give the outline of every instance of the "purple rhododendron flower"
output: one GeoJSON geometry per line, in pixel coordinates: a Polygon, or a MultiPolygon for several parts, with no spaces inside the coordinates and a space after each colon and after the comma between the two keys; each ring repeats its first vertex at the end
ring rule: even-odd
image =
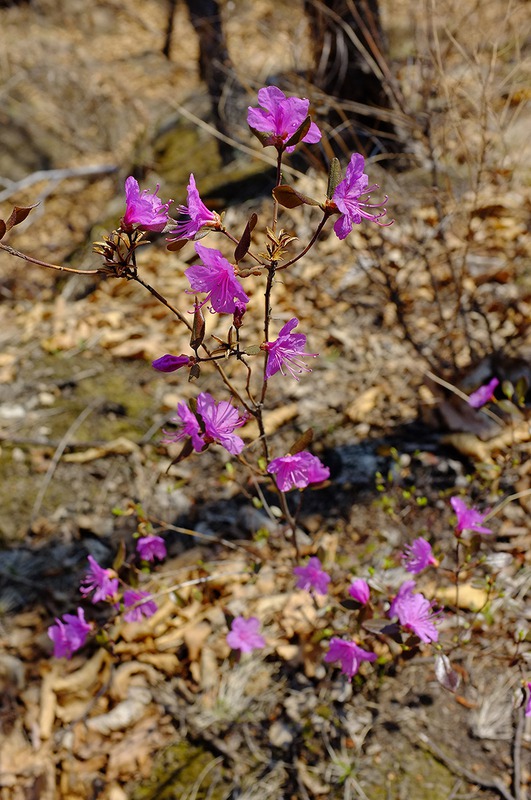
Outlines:
{"type": "Polygon", "coordinates": [[[294,455],[289,455],[272,460],[267,467],[267,471],[272,474],[276,474],[278,487],[281,491],[285,492],[295,488],[303,489],[311,483],[321,482],[327,479],[330,474],[329,468],[324,466],[318,458],[307,451],[303,451],[294,455]]]}
{"type": "Polygon", "coordinates": [[[194,357],[183,355],[175,356],[170,354],[166,354],[151,362],[152,366],[157,370],[165,373],[169,373],[175,371],[184,366],[191,366],[195,361],[194,357]]]}
{"type": "Polygon", "coordinates": [[[141,559],[148,561],[154,561],[156,559],[162,560],[167,556],[166,546],[163,538],[159,536],[153,535],[150,536],[139,538],[136,544],[137,551],[141,559]]]}
{"type": "Polygon", "coordinates": [[[192,444],[196,452],[201,452],[208,443],[215,442],[219,443],[233,455],[239,454],[245,446],[243,440],[232,431],[243,425],[248,419],[244,416],[240,416],[237,409],[228,401],[221,401],[217,403],[209,393],[200,393],[197,398],[197,412],[203,422],[204,428],[204,433],[196,416],[185,403],[179,403],[177,407],[178,415],[170,420],[177,424],[181,423],[180,429],[176,431],[162,430],[165,435],[164,443],[176,442],[190,436],[192,440],[192,444]]]}
{"type": "Polygon", "coordinates": [[[350,596],[360,604],[365,605],[369,601],[370,593],[370,588],[367,582],[363,579],[355,579],[349,588],[348,592],[350,596]]]}
{"type": "Polygon", "coordinates": [[[76,616],[68,614],[63,615],[64,622],[56,617],[56,625],[50,626],[47,632],[54,645],[54,657],[59,658],[63,657],[70,659],[73,653],[83,647],[91,629],[91,625],[86,622],[83,609],[78,607],[76,616]]]}
{"type": "Polygon", "coordinates": [[[246,423],[247,417],[239,415],[238,410],[228,401],[221,401],[217,403],[209,393],[200,393],[197,398],[197,411],[200,415],[205,425],[205,441],[214,441],[219,443],[233,455],[239,454],[244,448],[244,441],[232,431],[246,423]]]}
{"type": "Polygon", "coordinates": [[[330,576],[323,570],[319,558],[315,557],[311,557],[305,566],[294,567],[293,572],[297,577],[296,587],[305,590],[310,591],[312,588],[316,593],[324,595],[327,593],[330,576]]]}
{"type": "Polygon", "coordinates": [[[195,248],[198,255],[203,261],[204,265],[194,265],[185,270],[185,274],[190,282],[191,292],[208,293],[202,305],[210,300],[212,308],[215,312],[232,314],[242,308],[238,303],[249,303],[249,298],[236,278],[233,265],[224,258],[220,251],[208,248],[196,242],[195,248]]]}
{"type": "Polygon", "coordinates": [[[190,174],[188,188],[187,186],[188,201],[187,205],[179,205],[178,210],[180,214],[185,215],[187,219],[177,221],[177,227],[169,232],[174,238],[167,241],[191,240],[201,238],[213,229],[221,229],[221,216],[215,212],[208,209],[202,201],[196,186],[194,175],[190,174]]]}
{"type": "Polygon", "coordinates": [[[105,569],[101,567],[93,557],[88,555],[89,569],[82,581],[80,587],[81,594],[86,597],[92,592],[94,592],[92,599],[93,604],[105,600],[113,599],[118,589],[119,582],[115,571],[111,569],[105,569]]]}
{"type": "Polygon", "coordinates": [[[191,437],[193,446],[196,452],[201,452],[204,448],[206,444],[198,420],[186,403],[182,402],[177,405],[177,415],[170,418],[170,421],[180,426],[179,430],[173,431],[163,429],[164,436],[163,443],[166,444],[182,440],[189,436],[191,437]]]}
{"type": "Polygon", "coordinates": [[[126,210],[122,221],[124,228],[131,228],[136,225],[144,230],[160,232],[164,229],[168,221],[168,214],[171,201],[164,203],[156,196],[160,188],[158,184],[155,192],[151,193],[146,190],[140,192],[139,184],[134,177],[130,176],[125,180],[126,210]]]}
{"type": "Polygon", "coordinates": [[[346,170],[346,176],[337,186],[334,192],[332,200],[341,215],[334,225],[334,231],[340,240],[344,240],[351,231],[354,224],[360,224],[363,217],[369,219],[380,225],[391,225],[392,221],[385,223],[378,221],[387,214],[386,209],[381,207],[388,201],[387,195],[381,203],[373,204],[366,201],[370,199],[369,195],[364,202],[360,197],[380,187],[376,184],[368,186],[368,177],[364,172],[365,161],[362,155],[354,153],[346,170]],[[373,213],[369,209],[381,208],[379,212],[373,213]]]}
{"type": "Polygon", "coordinates": [[[150,618],[157,610],[157,605],[150,594],[142,591],[129,589],[124,592],[123,599],[124,607],[126,611],[124,614],[124,620],[128,622],[135,622],[140,621],[143,617],[150,618]]]}
{"type": "Polygon", "coordinates": [[[432,548],[429,542],[421,536],[413,541],[411,545],[405,545],[402,557],[403,562],[407,571],[413,574],[417,574],[429,566],[432,565],[436,566],[438,563],[433,554],[432,548]]]}
{"type": "Polygon", "coordinates": [[[362,662],[367,661],[373,662],[377,658],[376,654],[365,650],[358,646],[355,642],[343,640],[334,636],[330,642],[329,649],[324,658],[326,662],[340,661],[341,672],[351,679],[357,673],[362,662]]]}
{"type": "MultiPolygon", "coordinates": [[[[285,143],[297,130],[308,116],[309,100],[292,97],[288,99],[283,92],[275,86],[262,88],[258,92],[258,100],[261,108],[248,107],[247,124],[255,130],[268,135],[263,146],[273,145],[280,151],[294,152],[295,146],[285,147],[285,143]]],[[[321,138],[321,133],[317,125],[311,121],[310,127],[301,141],[312,144],[317,143],[321,138]]]]}
{"type": "Polygon", "coordinates": [[[490,529],[481,525],[487,514],[482,514],[474,508],[468,508],[466,504],[460,497],[454,496],[449,500],[457,517],[457,523],[455,529],[455,533],[458,537],[465,531],[470,531],[474,533],[483,534],[487,535],[493,533],[490,529]]]}
{"type": "Polygon", "coordinates": [[[264,376],[265,381],[279,371],[286,376],[284,369],[297,380],[299,380],[297,373],[311,372],[310,368],[301,360],[306,357],[315,357],[319,354],[303,353],[306,342],[306,335],[299,333],[290,333],[298,325],[299,321],[295,316],[283,326],[275,342],[266,342],[260,347],[268,352],[268,358],[264,376]]]}
{"type": "Polygon", "coordinates": [[[499,384],[499,379],[495,377],[486,384],[479,387],[476,391],[472,392],[468,398],[468,404],[473,408],[478,409],[493,400],[495,390],[499,384]]]}
{"type": "Polygon", "coordinates": [[[420,593],[413,593],[414,581],[407,581],[400,588],[399,592],[391,604],[389,611],[389,617],[397,616],[401,627],[411,631],[425,643],[438,641],[438,632],[432,620],[437,616],[432,610],[434,605],[420,593]]]}
{"type": "Polygon", "coordinates": [[[265,641],[262,635],[258,632],[260,627],[260,621],[254,617],[247,619],[241,616],[237,616],[232,622],[230,632],[226,635],[226,640],[231,649],[235,650],[239,650],[243,653],[251,652],[254,649],[259,649],[265,647],[265,641]]]}

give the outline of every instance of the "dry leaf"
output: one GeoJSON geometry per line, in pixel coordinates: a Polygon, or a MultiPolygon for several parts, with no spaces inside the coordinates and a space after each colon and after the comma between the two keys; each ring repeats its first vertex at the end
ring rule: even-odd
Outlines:
{"type": "Polygon", "coordinates": [[[381,389],[377,387],[372,387],[359,394],[345,409],[345,416],[354,423],[366,421],[368,415],[376,405],[378,399],[382,393],[381,389]]]}
{"type": "Polygon", "coordinates": [[[108,735],[113,731],[124,730],[130,727],[144,715],[146,708],[150,703],[152,698],[150,690],[144,687],[135,686],[131,686],[129,690],[127,699],[121,702],[113,709],[109,712],[89,719],[85,723],[90,730],[96,731],[104,735],[108,735]]]}
{"type": "Polygon", "coordinates": [[[65,454],[62,461],[73,463],[83,464],[97,459],[115,455],[128,455],[140,452],[139,446],[125,437],[120,437],[100,447],[93,447],[80,452],[65,454]]]}

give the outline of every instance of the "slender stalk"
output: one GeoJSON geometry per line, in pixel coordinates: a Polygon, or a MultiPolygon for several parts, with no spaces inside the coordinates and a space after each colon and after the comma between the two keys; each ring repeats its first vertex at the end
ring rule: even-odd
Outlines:
{"type": "Polygon", "coordinates": [[[277,270],[282,270],[286,269],[295,263],[308,253],[308,252],[314,245],[317,241],[330,215],[326,210],[312,238],[306,247],[295,257],[279,266],[277,270]]]}
{"type": "Polygon", "coordinates": [[[62,272],[85,275],[108,274],[107,270],[100,268],[88,270],[62,266],[53,264],[34,258],[23,253],[0,241],[0,248],[13,256],[21,259],[38,266],[62,272]]]}

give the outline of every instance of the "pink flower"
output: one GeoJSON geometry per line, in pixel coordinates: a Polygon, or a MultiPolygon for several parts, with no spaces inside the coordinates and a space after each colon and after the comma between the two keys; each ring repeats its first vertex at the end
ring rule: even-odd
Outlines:
{"type": "Polygon", "coordinates": [[[209,393],[200,393],[197,399],[197,410],[205,424],[205,440],[219,442],[230,454],[237,455],[244,449],[244,443],[241,438],[233,433],[235,429],[244,425],[247,420],[246,416],[240,416],[237,409],[228,401],[221,401],[217,403],[209,393]]]}
{"type": "Polygon", "coordinates": [[[239,454],[245,446],[243,440],[232,431],[243,425],[248,419],[244,416],[240,416],[237,409],[228,401],[221,401],[217,403],[209,393],[200,393],[197,398],[197,416],[191,411],[185,403],[179,403],[177,408],[179,416],[170,418],[173,423],[183,423],[181,429],[175,432],[163,430],[165,436],[164,443],[179,441],[190,435],[195,452],[201,452],[207,444],[214,442],[219,443],[233,455],[239,454]],[[204,431],[201,426],[198,417],[202,420],[204,431]]]}
{"type": "Polygon", "coordinates": [[[157,610],[157,604],[151,599],[151,595],[145,592],[129,589],[124,592],[123,601],[126,612],[123,619],[128,622],[135,622],[140,621],[143,617],[150,618],[157,610]]]}
{"type": "Polygon", "coordinates": [[[264,377],[266,381],[279,370],[283,375],[287,375],[283,368],[297,380],[299,380],[297,375],[305,371],[311,372],[310,368],[304,364],[302,359],[306,357],[315,357],[319,354],[303,353],[306,342],[306,335],[299,333],[294,334],[290,332],[298,325],[299,320],[294,317],[285,324],[280,331],[278,338],[275,342],[265,342],[261,347],[269,353],[264,377]]]}
{"type": "Polygon", "coordinates": [[[131,176],[125,180],[126,210],[122,221],[124,228],[131,228],[135,225],[144,230],[161,232],[165,227],[168,221],[168,213],[171,201],[164,203],[157,197],[157,193],[160,188],[158,184],[154,193],[150,193],[146,190],[140,192],[139,185],[135,178],[131,176]]]}
{"type": "Polygon", "coordinates": [[[156,559],[162,560],[167,556],[166,546],[163,538],[159,536],[154,535],[145,537],[139,538],[136,544],[136,548],[140,558],[146,561],[153,561],[156,559]]]}
{"type": "Polygon", "coordinates": [[[166,373],[175,371],[184,366],[191,366],[195,361],[193,357],[184,355],[175,356],[170,354],[165,354],[152,362],[152,366],[157,370],[166,373]]]}
{"type": "Polygon", "coordinates": [[[527,717],[531,717],[531,682],[527,682],[527,687],[528,697],[527,702],[525,708],[525,716],[527,717]]]}
{"type": "Polygon", "coordinates": [[[272,460],[267,467],[267,471],[272,474],[276,474],[278,487],[281,491],[285,492],[295,488],[303,489],[311,483],[321,482],[327,479],[330,474],[329,468],[324,466],[317,457],[311,454],[307,451],[303,451],[294,455],[289,455],[272,460]]]}
{"type": "Polygon", "coordinates": [[[354,224],[360,224],[363,217],[369,219],[380,225],[389,225],[393,222],[384,223],[378,221],[388,212],[382,207],[388,199],[387,195],[381,203],[374,204],[366,202],[370,199],[368,193],[380,187],[376,184],[368,186],[368,176],[363,172],[365,161],[362,155],[354,153],[346,170],[346,176],[337,186],[334,192],[332,201],[341,215],[334,225],[334,231],[340,240],[344,240],[351,231],[354,224]],[[382,208],[378,213],[372,213],[369,209],[382,208]],[[368,195],[365,201],[361,201],[361,195],[368,195]]]}
{"type": "Polygon", "coordinates": [[[473,408],[478,409],[485,405],[494,399],[494,394],[495,390],[499,384],[498,378],[494,377],[486,384],[481,386],[475,391],[470,394],[468,398],[468,404],[473,408]]]}
{"type": "Polygon", "coordinates": [[[59,658],[63,657],[70,659],[73,653],[83,647],[91,629],[91,625],[86,622],[83,609],[78,607],[76,616],[68,614],[63,615],[64,622],[56,618],[56,625],[50,626],[47,633],[54,645],[54,657],[59,658]]]}
{"type": "Polygon", "coordinates": [[[412,590],[416,584],[412,581],[407,581],[402,586],[391,604],[389,611],[389,617],[397,616],[401,627],[411,631],[422,641],[426,643],[438,641],[438,632],[432,621],[436,615],[432,611],[433,605],[420,593],[413,594],[412,590]]]}
{"type": "Polygon", "coordinates": [[[341,666],[341,672],[351,679],[357,673],[362,662],[367,661],[373,662],[377,658],[376,654],[366,651],[357,645],[355,642],[343,640],[334,636],[330,642],[329,649],[324,658],[325,662],[330,662],[339,661],[341,666]]]}
{"type": "Polygon", "coordinates": [[[419,537],[413,541],[411,545],[405,545],[402,557],[404,565],[408,572],[416,575],[430,565],[437,566],[438,563],[433,554],[432,548],[429,542],[423,538],[419,537]]]}
{"type": "MultiPolygon", "coordinates": [[[[293,152],[295,146],[285,147],[285,143],[298,129],[308,116],[309,100],[297,98],[287,98],[283,92],[275,86],[263,88],[258,91],[258,100],[262,108],[249,107],[247,121],[250,128],[267,135],[263,138],[264,146],[274,145],[279,151],[293,152]]],[[[321,133],[316,124],[312,122],[302,141],[311,144],[318,142],[321,138],[321,133]]]]}
{"type": "Polygon", "coordinates": [[[369,600],[370,594],[370,588],[367,582],[363,579],[355,579],[348,590],[350,596],[359,603],[365,606],[369,600]]]}
{"type": "Polygon", "coordinates": [[[245,304],[249,302],[249,298],[235,276],[234,267],[223,256],[220,251],[208,248],[196,242],[195,248],[198,255],[203,261],[205,265],[194,265],[185,270],[185,274],[190,282],[191,292],[207,293],[203,306],[209,299],[214,312],[232,314],[242,308],[237,301],[245,304]]]}
{"type": "Polygon", "coordinates": [[[227,635],[226,640],[229,646],[234,650],[239,650],[243,653],[251,652],[254,649],[259,649],[265,647],[265,639],[259,634],[260,622],[257,618],[253,617],[246,619],[241,616],[237,616],[232,622],[230,631],[227,635]]]}
{"type": "Polygon", "coordinates": [[[327,593],[330,577],[322,568],[320,560],[316,557],[311,557],[306,565],[302,567],[301,566],[293,568],[293,572],[297,577],[296,587],[308,591],[314,589],[316,593],[324,595],[327,593]]]}
{"type": "Polygon", "coordinates": [[[188,240],[201,238],[213,229],[220,229],[222,224],[220,215],[215,212],[208,209],[202,201],[196,186],[194,175],[190,174],[189,182],[187,190],[188,194],[188,205],[179,205],[178,210],[180,214],[185,215],[189,219],[177,220],[177,227],[169,232],[175,238],[167,240],[173,242],[181,240],[188,240]]]}
{"type": "Polygon", "coordinates": [[[189,436],[191,437],[193,446],[196,452],[200,452],[205,448],[206,444],[198,421],[195,415],[184,402],[177,405],[177,415],[170,418],[170,421],[181,426],[179,430],[173,431],[163,429],[164,436],[163,443],[166,444],[182,440],[189,436]]]}
{"type": "Polygon", "coordinates": [[[93,590],[95,595],[91,598],[93,603],[114,598],[118,588],[119,582],[115,571],[111,569],[105,569],[101,567],[93,557],[89,554],[88,558],[89,564],[89,570],[81,582],[80,591],[83,596],[87,597],[93,590]]]}
{"type": "Polygon", "coordinates": [[[480,534],[492,534],[491,530],[481,525],[487,514],[482,514],[474,508],[468,508],[464,501],[459,496],[454,496],[449,500],[457,517],[457,523],[455,529],[456,536],[459,537],[465,531],[469,531],[480,534]]]}

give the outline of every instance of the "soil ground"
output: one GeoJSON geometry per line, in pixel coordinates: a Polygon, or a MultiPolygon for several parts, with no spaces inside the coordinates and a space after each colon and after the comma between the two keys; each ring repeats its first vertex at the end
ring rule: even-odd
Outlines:
{"type": "MultiPolygon", "coordinates": [[[[293,589],[294,548],[249,499],[254,486],[217,450],[171,465],[180,448],[161,445],[161,430],[181,400],[219,388],[214,374],[203,369],[199,385],[152,371],[150,361],[166,352],[188,352],[188,334],[154,298],[132,283],[50,273],[1,253],[0,458],[0,797],[4,800],[187,798],[511,798],[523,800],[530,777],[531,731],[521,709],[523,679],[529,680],[530,500],[524,494],[493,519],[494,536],[481,544],[479,568],[463,570],[458,599],[452,586],[454,550],[449,497],[462,489],[483,509],[530,488],[531,278],[527,16],[525,3],[442,3],[427,19],[417,3],[381,3],[391,68],[405,105],[398,110],[405,153],[394,164],[370,158],[369,174],[389,195],[393,227],[359,226],[343,244],[331,232],[274,287],[274,330],[296,314],[315,358],[312,375],[271,381],[271,410],[265,417],[279,455],[310,426],[314,431],[313,449],[332,469],[329,484],[306,495],[300,512],[300,551],[319,555],[334,579],[329,603],[293,589]],[[441,567],[419,586],[442,607],[441,645],[462,680],[454,694],[440,686],[429,647],[402,653],[373,635],[379,663],[348,682],[322,660],[327,614],[333,605],[335,630],[348,629],[352,615],[340,605],[352,575],[369,577],[373,586],[392,593],[405,577],[399,552],[419,534],[433,542],[441,567]],[[74,611],[88,554],[109,565],[122,545],[132,553],[141,510],[166,537],[170,557],[149,579],[161,594],[159,612],[144,624],[115,624],[111,652],[91,644],[69,662],[53,660],[46,630],[56,616],[74,611]],[[240,614],[260,617],[268,645],[261,654],[235,661],[225,641],[228,618],[240,614]],[[497,396],[496,419],[470,409],[454,390],[468,393],[493,375],[521,390],[519,409],[497,396]]],[[[272,210],[265,192],[270,176],[244,126],[234,128],[234,138],[247,148],[229,168],[222,167],[211,130],[208,99],[197,70],[197,42],[183,5],[177,7],[171,60],[162,55],[167,8],[163,2],[38,0],[0,9],[2,97],[0,140],[0,201],[4,219],[12,206],[40,202],[27,221],[9,234],[9,245],[42,259],[89,269],[97,264],[91,249],[123,214],[123,179],[135,173],[143,185],[183,203],[190,169],[211,206],[226,210],[225,224],[238,233],[254,210],[260,216],[255,236],[261,247],[272,210]],[[94,167],[96,173],[62,179],[55,170],[94,167]]],[[[239,0],[223,4],[229,47],[244,94],[233,94],[234,105],[256,104],[256,90],[272,78],[292,92],[312,97],[318,121],[327,104],[301,77],[310,60],[302,4],[239,0]]],[[[194,259],[193,246],[171,255],[156,236],[141,257],[141,276],[186,311],[184,270],[194,259]]],[[[283,212],[282,225],[306,244],[317,222],[314,210],[306,207],[283,212]]],[[[313,158],[295,178],[301,192],[321,197],[327,180],[313,158]]],[[[245,329],[250,344],[260,344],[260,323],[249,320],[245,329]]],[[[224,337],[226,325],[212,318],[208,332],[224,337]]],[[[257,304],[261,286],[244,285],[257,304]]],[[[252,457],[253,429],[242,429],[252,457]]]]}

